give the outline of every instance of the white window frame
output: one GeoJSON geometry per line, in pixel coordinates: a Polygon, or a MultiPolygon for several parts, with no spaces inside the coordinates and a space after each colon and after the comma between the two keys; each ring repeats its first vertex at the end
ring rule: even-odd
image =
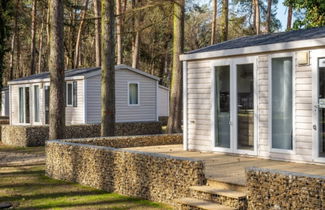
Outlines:
{"type": "Polygon", "coordinates": [[[128,100],[127,98],[128,102],[128,106],[140,106],[140,83],[137,81],[128,81],[128,89],[127,94],[128,100]],[[130,104],[130,85],[132,84],[137,84],[138,88],[138,95],[137,93],[138,99],[138,103],[136,104],[130,104]]]}
{"type": "Polygon", "coordinates": [[[29,88],[30,91],[29,92],[30,96],[29,97],[30,102],[29,102],[31,106],[31,88],[30,85],[20,85],[22,86],[18,86],[18,124],[21,125],[31,125],[31,118],[32,120],[31,116],[32,114],[31,107],[30,105],[30,113],[29,111],[30,117],[30,122],[28,123],[26,123],[26,102],[25,104],[26,98],[26,93],[25,89],[28,88],[29,88]],[[23,122],[20,122],[20,110],[19,106],[20,102],[19,89],[22,88],[23,88],[23,102],[24,100],[23,106],[24,114],[23,119],[24,117],[23,122]]]}
{"type": "Polygon", "coordinates": [[[294,52],[289,52],[287,53],[282,53],[270,54],[268,57],[268,70],[269,68],[268,75],[268,117],[268,139],[269,149],[270,153],[282,153],[286,154],[295,155],[296,153],[296,122],[295,118],[296,114],[296,90],[295,86],[296,84],[295,80],[296,76],[296,60],[295,62],[296,57],[294,52]],[[292,59],[292,113],[292,150],[282,149],[272,148],[272,118],[273,120],[272,113],[272,63],[272,59],[275,58],[284,58],[286,57],[291,57],[292,59]]]}
{"type": "Polygon", "coordinates": [[[245,57],[235,58],[230,58],[222,59],[211,61],[210,65],[211,71],[211,105],[211,135],[212,139],[211,139],[213,147],[212,151],[251,155],[254,156],[258,155],[258,92],[257,63],[257,56],[249,56],[245,57]],[[250,150],[238,149],[237,129],[238,123],[235,119],[237,116],[237,65],[242,65],[244,64],[253,64],[254,78],[254,150],[250,150]],[[229,66],[230,80],[230,128],[230,148],[215,147],[215,138],[216,134],[215,129],[215,87],[214,89],[215,81],[215,66],[229,66]]]}
{"type": "Polygon", "coordinates": [[[33,92],[33,110],[32,108],[33,122],[35,124],[41,124],[41,84],[36,84],[32,86],[33,92]],[[39,96],[38,100],[39,98],[38,103],[38,109],[39,107],[38,113],[39,117],[39,121],[36,121],[35,116],[35,110],[36,112],[35,107],[35,86],[38,86],[38,91],[39,89],[38,96],[39,96]]]}
{"type": "Polygon", "coordinates": [[[66,106],[69,107],[73,107],[74,102],[73,91],[73,81],[67,81],[66,84],[66,94],[65,92],[66,96],[66,106]],[[68,96],[69,94],[68,95],[69,88],[68,90],[68,85],[70,85],[71,83],[71,104],[68,104],[68,96]]]}

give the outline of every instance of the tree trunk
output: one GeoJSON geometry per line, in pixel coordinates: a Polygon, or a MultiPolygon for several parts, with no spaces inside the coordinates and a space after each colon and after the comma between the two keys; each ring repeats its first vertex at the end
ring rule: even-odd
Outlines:
{"type": "Polygon", "coordinates": [[[117,18],[116,21],[117,45],[117,64],[122,64],[123,62],[123,54],[122,37],[122,29],[123,25],[122,10],[121,0],[116,0],[116,14],[117,18]]]}
{"type": "Polygon", "coordinates": [[[272,4],[272,0],[268,0],[267,15],[267,23],[266,21],[267,25],[267,33],[271,33],[271,26],[272,22],[271,20],[272,4]]]}
{"type": "Polygon", "coordinates": [[[96,66],[101,66],[101,28],[100,11],[100,4],[99,0],[94,0],[94,12],[96,17],[95,24],[95,44],[96,62],[96,66]]]}
{"type": "Polygon", "coordinates": [[[50,82],[50,108],[49,112],[50,116],[49,121],[49,139],[59,139],[64,138],[65,124],[65,100],[64,85],[65,81],[64,68],[64,33],[63,10],[63,0],[50,0],[50,12],[51,16],[50,21],[50,53],[49,60],[50,82]]]}
{"type": "Polygon", "coordinates": [[[8,80],[10,81],[14,79],[14,63],[15,49],[16,35],[15,32],[12,36],[11,45],[10,63],[10,71],[8,80]]]}
{"type": "MultiPolygon", "coordinates": [[[[132,67],[134,68],[138,68],[139,60],[139,56],[140,38],[140,20],[141,16],[139,13],[141,12],[136,12],[136,13],[133,18],[133,33],[132,52],[132,67]]],[[[139,6],[140,2],[140,0],[132,0],[132,8],[134,9],[139,6]]]]}
{"type": "Polygon", "coordinates": [[[222,8],[222,26],[221,41],[224,42],[222,41],[227,41],[228,39],[228,12],[229,14],[228,7],[229,3],[228,0],[222,0],[223,3],[222,8]]]}
{"type": "Polygon", "coordinates": [[[289,5],[288,10],[287,25],[287,31],[291,30],[292,26],[292,16],[293,10],[292,12],[292,7],[293,6],[289,5]]]}
{"type": "Polygon", "coordinates": [[[256,34],[259,35],[260,33],[260,13],[259,0],[255,0],[256,14],[255,19],[256,17],[256,28],[255,26],[256,30],[256,34]]]}
{"type": "Polygon", "coordinates": [[[217,16],[217,0],[213,0],[213,17],[212,21],[211,34],[211,40],[210,44],[212,45],[216,43],[216,32],[217,16]]]}
{"type": "Polygon", "coordinates": [[[41,25],[41,27],[39,35],[39,50],[38,65],[38,73],[41,73],[42,71],[42,58],[43,54],[42,56],[43,46],[43,34],[44,26],[44,22],[42,22],[41,25]]]}
{"type": "Polygon", "coordinates": [[[102,0],[102,8],[101,12],[102,22],[102,32],[101,36],[102,42],[102,65],[101,88],[101,115],[102,119],[101,126],[101,136],[114,136],[115,132],[115,9],[114,0],[102,0]]]}
{"type": "Polygon", "coordinates": [[[74,67],[77,69],[80,63],[80,46],[82,33],[83,27],[85,20],[89,0],[85,0],[85,5],[84,10],[81,16],[80,17],[80,23],[77,35],[77,39],[76,41],[75,48],[74,67]]]}
{"type": "Polygon", "coordinates": [[[35,46],[36,40],[36,8],[37,0],[33,0],[32,11],[32,15],[31,32],[31,50],[30,67],[30,75],[32,75],[36,73],[36,65],[35,58],[36,50],[35,46]]]}
{"type": "Polygon", "coordinates": [[[170,108],[170,116],[169,114],[167,129],[168,133],[182,132],[181,126],[182,118],[182,66],[181,62],[179,58],[180,54],[183,53],[184,43],[184,8],[185,4],[184,0],[178,0],[174,2],[173,9],[173,59],[172,74],[171,85],[170,108]]]}

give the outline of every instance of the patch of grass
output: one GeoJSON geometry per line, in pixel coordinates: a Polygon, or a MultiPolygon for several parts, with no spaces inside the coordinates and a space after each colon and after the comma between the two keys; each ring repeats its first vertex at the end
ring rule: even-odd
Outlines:
{"type": "Polygon", "coordinates": [[[0,152],[8,152],[23,153],[40,154],[46,153],[45,152],[45,148],[44,146],[38,147],[21,147],[13,146],[3,145],[0,141],[0,152]]]}
{"type": "Polygon", "coordinates": [[[72,183],[51,179],[45,176],[44,165],[40,165],[38,166],[29,166],[7,167],[0,168],[0,202],[4,201],[13,203],[16,209],[97,209],[170,209],[172,208],[164,204],[152,202],[120,195],[113,193],[108,193],[104,191],[91,188],[72,183]]]}

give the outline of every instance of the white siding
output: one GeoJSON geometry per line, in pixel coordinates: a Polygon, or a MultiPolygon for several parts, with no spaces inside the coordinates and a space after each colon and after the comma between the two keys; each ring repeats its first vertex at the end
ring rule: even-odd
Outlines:
{"type": "Polygon", "coordinates": [[[159,86],[158,89],[158,116],[168,116],[169,114],[169,89],[159,86]]]}
{"type": "MultiPolygon", "coordinates": [[[[116,121],[119,122],[146,121],[157,121],[156,93],[157,94],[156,80],[152,79],[136,73],[132,72],[128,70],[119,70],[115,72],[116,79],[115,84],[116,94],[116,121]],[[128,82],[139,82],[139,88],[140,106],[128,106],[128,82]]],[[[99,123],[101,119],[100,106],[100,76],[95,76],[87,79],[86,83],[87,91],[86,108],[87,106],[87,123],[99,123]]]]}
{"type": "Polygon", "coordinates": [[[188,62],[187,77],[188,84],[187,85],[187,100],[188,104],[187,117],[188,120],[187,125],[188,131],[187,129],[188,143],[188,148],[191,150],[195,150],[210,151],[213,149],[211,135],[211,115],[212,111],[211,94],[211,76],[210,61],[194,61],[192,62],[188,62]]]}
{"type": "MultiPolygon", "coordinates": [[[[85,122],[84,109],[85,111],[84,102],[84,81],[86,80],[76,80],[77,82],[77,105],[76,107],[70,106],[66,106],[66,124],[84,124],[85,122]]],[[[74,81],[72,80],[65,80],[68,81],[74,81]]]]}

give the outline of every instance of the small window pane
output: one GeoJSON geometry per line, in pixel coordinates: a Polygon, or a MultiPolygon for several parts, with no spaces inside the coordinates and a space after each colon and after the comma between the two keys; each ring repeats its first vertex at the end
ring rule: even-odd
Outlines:
{"type": "Polygon", "coordinates": [[[77,107],[77,83],[75,80],[73,83],[73,106],[76,107],[77,107]]]}
{"type": "Polygon", "coordinates": [[[72,92],[73,90],[72,83],[68,83],[67,86],[67,105],[72,105],[72,92]]]}
{"type": "Polygon", "coordinates": [[[135,105],[138,104],[138,84],[134,83],[130,84],[129,85],[129,104],[135,105]]]}
{"type": "Polygon", "coordinates": [[[39,86],[37,85],[38,86],[34,86],[34,120],[35,122],[39,122],[40,121],[39,114],[39,86]]]}
{"type": "Polygon", "coordinates": [[[31,88],[27,87],[25,89],[25,106],[26,104],[25,109],[26,117],[25,119],[26,123],[30,123],[30,89],[31,88]]]}
{"type": "Polygon", "coordinates": [[[22,88],[19,88],[19,121],[20,123],[24,123],[24,114],[25,116],[24,111],[24,88],[20,87],[22,88]]]}

